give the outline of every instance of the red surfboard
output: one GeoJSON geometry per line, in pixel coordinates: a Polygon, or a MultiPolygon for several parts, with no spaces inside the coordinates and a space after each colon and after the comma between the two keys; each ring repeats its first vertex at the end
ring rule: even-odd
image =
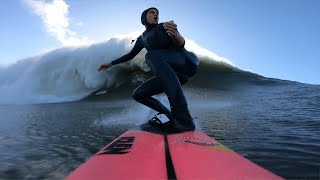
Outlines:
{"type": "Polygon", "coordinates": [[[225,179],[229,180],[234,179],[282,179],[282,178],[266,170],[241,156],[202,132],[187,132],[178,134],[168,135],[168,140],[171,157],[176,175],[176,179],[225,179]]]}
{"type": "Polygon", "coordinates": [[[130,130],[123,134],[94,155],[90,159],[75,170],[67,177],[68,180],[91,179],[97,180],[102,179],[199,179],[282,179],[282,178],[257,165],[224,146],[214,139],[201,132],[189,132],[166,135],[153,133],[137,130],[130,130]]]}

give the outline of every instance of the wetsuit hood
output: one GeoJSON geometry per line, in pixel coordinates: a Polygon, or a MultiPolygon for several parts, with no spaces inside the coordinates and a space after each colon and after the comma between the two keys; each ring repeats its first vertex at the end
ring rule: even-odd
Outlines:
{"type": "Polygon", "coordinates": [[[148,11],[152,9],[154,9],[158,11],[159,12],[157,8],[153,7],[151,7],[143,11],[143,13],[141,15],[141,23],[147,28],[145,29],[150,29],[157,26],[157,24],[150,24],[147,22],[147,18],[146,16],[148,11]]]}

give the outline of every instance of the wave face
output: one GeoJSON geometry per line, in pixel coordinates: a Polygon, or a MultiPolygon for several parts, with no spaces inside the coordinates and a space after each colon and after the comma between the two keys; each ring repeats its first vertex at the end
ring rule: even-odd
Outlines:
{"type": "MultiPolygon", "coordinates": [[[[104,42],[78,47],[66,47],[58,49],[33,57],[24,59],[6,67],[0,67],[0,104],[22,104],[45,103],[53,103],[77,101],[85,98],[96,92],[117,88],[122,85],[128,85],[142,81],[152,76],[150,69],[146,63],[144,57],[146,50],[143,50],[132,60],[113,67],[104,72],[97,72],[96,69],[103,63],[109,62],[129,52],[135,44],[130,42],[139,36],[138,32],[112,38],[104,42]]],[[[217,88],[237,84],[245,81],[263,84],[271,81],[261,76],[248,72],[243,71],[236,67],[229,61],[199,46],[191,40],[186,40],[186,49],[195,52],[201,62],[200,71],[191,85],[200,87],[217,88]]]]}

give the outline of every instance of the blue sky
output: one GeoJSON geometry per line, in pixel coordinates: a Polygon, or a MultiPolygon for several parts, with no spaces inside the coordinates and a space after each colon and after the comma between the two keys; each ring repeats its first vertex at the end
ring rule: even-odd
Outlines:
{"type": "Polygon", "coordinates": [[[44,1],[22,0],[0,1],[0,30],[0,44],[0,64],[11,64],[18,60],[52,49],[83,42],[90,42],[103,41],[114,35],[129,33],[135,31],[143,31],[144,27],[140,24],[140,16],[142,11],[151,6],[157,7],[160,11],[160,21],[174,20],[178,25],[179,32],[186,38],[194,40],[197,44],[221,56],[230,60],[233,64],[242,69],[247,70],[269,77],[284,79],[314,84],[320,84],[320,59],[318,54],[320,50],[320,0],[314,0],[218,0],[201,0],[197,1],[171,0],[117,0],[112,1],[104,0],[48,0],[44,1]]]}

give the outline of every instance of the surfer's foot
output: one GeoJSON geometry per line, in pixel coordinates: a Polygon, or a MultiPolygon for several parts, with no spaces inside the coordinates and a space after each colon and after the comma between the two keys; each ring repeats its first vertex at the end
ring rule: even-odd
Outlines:
{"type": "Polygon", "coordinates": [[[188,107],[184,107],[177,109],[177,108],[172,110],[171,112],[172,116],[171,123],[167,125],[171,131],[173,125],[173,129],[176,129],[174,130],[182,132],[185,131],[194,131],[195,129],[195,125],[193,119],[190,114],[188,109],[186,108],[188,107]]]}
{"type": "Polygon", "coordinates": [[[148,121],[148,125],[149,124],[153,126],[157,126],[156,127],[162,128],[162,124],[163,124],[161,120],[156,116],[160,114],[159,112],[157,115],[156,115],[148,121]]]}
{"type": "Polygon", "coordinates": [[[153,118],[152,118],[148,121],[148,125],[149,123],[150,125],[162,128],[162,124],[167,122],[170,121],[171,117],[172,116],[161,113],[156,114],[153,118]]]}
{"type": "Polygon", "coordinates": [[[159,113],[149,120],[147,124],[151,126],[156,127],[162,130],[163,132],[168,133],[176,133],[189,131],[193,131],[195,130],[195,126],[191,117],[189,111],[185,110],[177,112],[175,112],[171,113],[174,115],[168,114],[169,115],[165,114],[159,113]]]}
{"type": "Polygon", "coordinates": [[[174,119],[171,120],[167,122],[162,124],[162,128],[163,132],[170,133],[177,133],[189,131],[193,131],[195,130],[195,126],[194,125],[192,126],[184,126],[180,124],[174,119]]]}

